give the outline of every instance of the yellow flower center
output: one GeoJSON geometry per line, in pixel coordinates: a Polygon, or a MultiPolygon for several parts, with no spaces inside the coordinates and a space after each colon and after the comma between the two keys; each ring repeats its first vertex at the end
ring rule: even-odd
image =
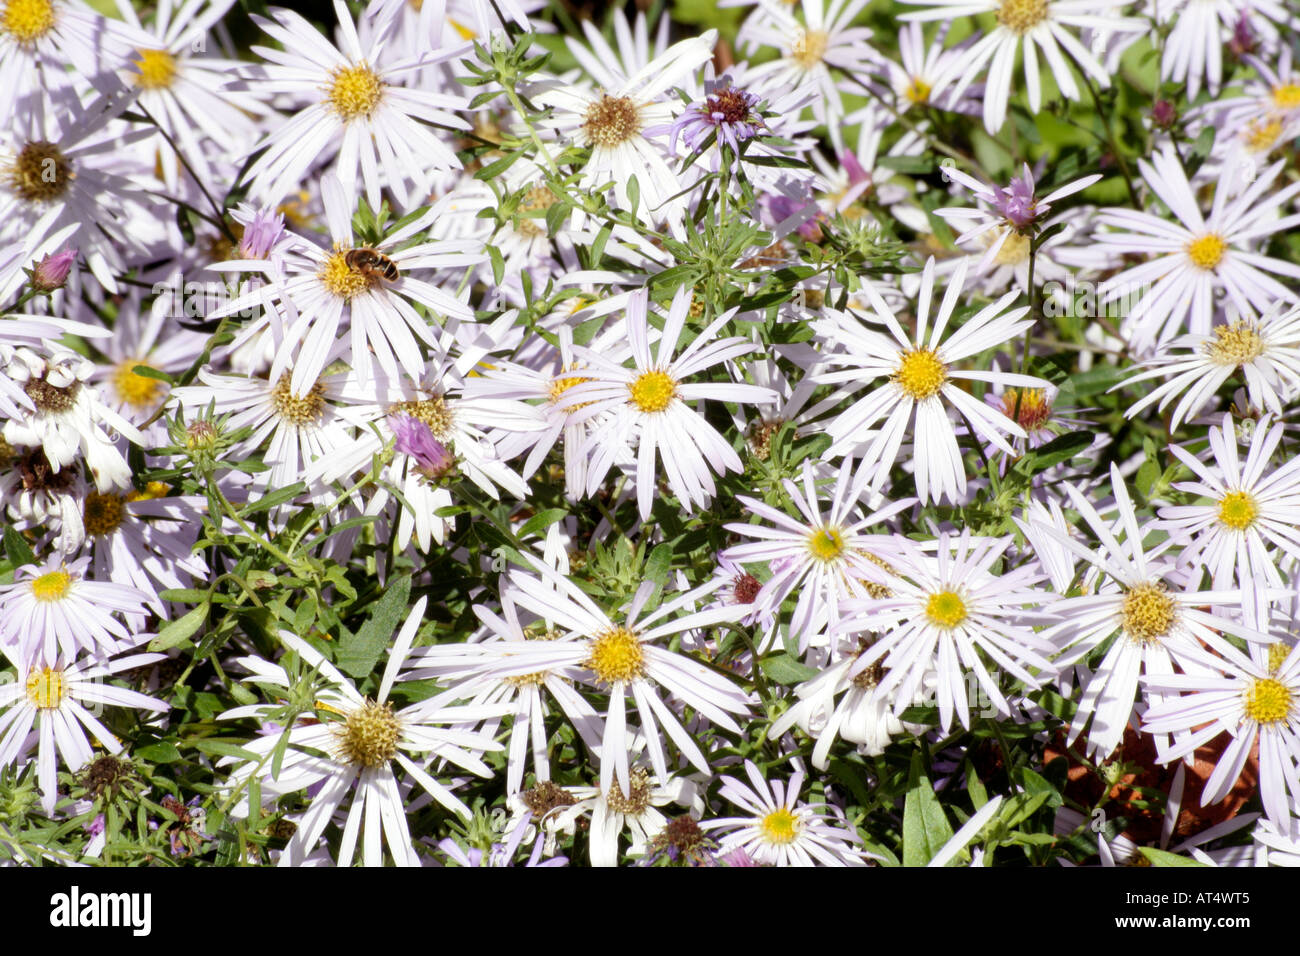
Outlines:
{"type": "Polygon", "coordinates": [[[1189,242],[1186,247],[1187,254],[1193,265],[1204,270],[1213,270],[1220,264],[1228,248],[1228,244],[1222,237],[1215,233],[1207,234],[1189,242]]]}
{"type": "Polygon", "coordinates": [[[1238,366],[1253,361],[1265,352],[1265,345],[1260,335],[1249,324],[1239,321],[1229,325],[1222,325],[1214,327],[1215,340],[1205,342],[1204,347],[1211,360],[1216,364],[1228,366],[1238,366]]]}
{"type": "MultiPolygon", "coordinates": [[[[591,379],[578,376],[560,376],[552,379],[548,387],[548,401],[552,404],[556,404],[569,389],[579,384],[590,381],[591,379]]],[[[589,402],[583,402],[571,407],[569,411],[589,405],[589,402]]]]}
{"type": "Polygon", "coordinates": [[[934,397],[939,393],[947,379],[947,368],[938,358],[933,350],[923,349],[909,352],[903,354],[898,370],[892,375],[892,380],[902,388],[904,392],[918,402],[934,397]]]}
{"type": "Polygon", "coordinates": [[[401,732],[400,722],[387,702],[382,705],[367,699],[362,705],[348,714],[346,720],[335,729],[339,757],[345,762],[368,768],[378,768],[387,765],[397,753],[401,732]]]}
{"type": "Polygon", "coordinates": [[[588,146],[614,148],[640,134],[642,124],[639,108],[630,97],[613,97],[603,94],[600,99],[589,106],[585,113],[582,128],[586,135],[588,146]]]}
{"type": "Polygon", "coordinates": [[[1034,432],[1044,427],[1050,418],[1052,407],[1046,396],[1045,389],[1025,389],[1007,388],[1002,395],[1003,410],[1007,417],[1012,418],[1027,432],[1034,432]]]}
{"type": "Polygon", "coordinates": [[[643,768],[636,768],[630,772],[630,794],[624,794],[617,779],[614,785],[605,795],[607,805],[615,812],[633,816],[640,816],[651,804],[651,787],[649,775],[643,768]]]}
{"type": "Polygon", "coordinates": [[[1248,127],[1244,134],[1245,142],[1252,151],[1266,153],[1272,150],[1277,144],[1283,129],[1281,121],[1275,118],[1270,120],[1257,120],[1248,127]]]}
{"type": "Polygon", "coordinates": [[[172,86],[177,74],[177,64],[173,55],[168,51],[159,49],[137,49],[138,57],[135,61],[140,76],[136,79],[136,85],[145,90],[162,89],[172,86]]]}
{"type": "Polygon", "coordinates": [[[785,808],[779,808],[765,815],[760,824],[760,830],[765,840],[770,844],[785,845],[794,842],[798,835],[800,828],[800,821],[791,811],[785,808]]]}
{"type": "Polygon", "coordinates": [[[529,238],[538,237],[546,233],[544,220],[537,217],[525,215],[529,213],[547,210],[557,202],[557,196],[547,187],[542,185],[531,188],[525,195],[517,208],[521,216],[518,222],[517,232],[529,238]]]}
{"type": "Polygon", "coordinates": [[[1178,608],[1173,598],[1169,596],[1163,583],[1148,583],[1136,586],[1126,593],[1121,608],[1122,628],[1129,637],[1139,643],[1152,642],[1168,634],[1176,618],[1178,608]]]}
{"type": "Polygon", "coordinates": [[[126,514],[124,497],[111,493],[103,494],[96,492],[89,492],[83,506],[83,521],[86,533],[90,536],[105,536],[114,533],[122,522],[126,514]]]}
{"type": "Polygon", "coordinates": [[[676,394],[676,383],[666,372],[659,370],[652,370],[642,373],[629,387],[631,401],[640,411],[650,413],[661,412],[669,406],[676,394]]]}
{"type": "Polygon", "coordinates": [[[471,41],[478,37],[478,33],[469,27],[452,18],[448,17],[447,20],[448,25],[452,27],[462,40],[471,41]]]}
{"type": "Polygon", "coordinates": [[[833,562],[839,559],[845,551],[845,545],[842,530],[830,526],[826,526],[810,534],[808,541],[808,550],[814,559],[823,563],[833,562]]]}
{"type": "Polygon", "coordinates": [[[446,444],[454,438],[454,413],[442,396],[438,395],[424,400],[399,402],[389,407],[388,412],[407,414],[426,425],[437,440],[446,444]]]}
{"type": "Polygon", "coordinates": [[[26,689],[27,697],[36,708],[45,710],[58,709],[66,693],[67,687],[62,671],[45,667],[38,670],[32,670],[26,680],[26,689]]]}
{"type": "Polygon", "coordinates": [[[1004,0],[996,14],[996,18],[1001,25],[1018,34],[1022,35],[1047,18],[1049,9],[1047,0],[1004,0]]]}
{"type": "Polygon", "coordinates": [[[795,39],[793,43],[790,56],[805,70],[809,70],[821,62],[828,45],[829,37],[825,30],[804,30],[795,39]]]}
{"type": "Polygon", "coordinates": [[[12,36],[19,45],[30,47],[54,28],[56,21],[53,0],[8,0],[0,17],[0,28],[12,36]]]}
{"type": "Polygon", "coordinates": [[[171,487],[162,481],[150,481],[143,490],[130,492],[126,497],[126,501],[130,502],[144,500],[152,500],[165,497],[170,493],[171,487]]]}
{"type": "Polygon", "coordinates": [[[1273,101],[1278,108],[1284,110],[1291,110],[1300,107],[1300,84],[1291,83],[1274,87],[1272,94],[1273,101]]]}
{"type": "Polygon", "coordinates": [[[1290,714],[1292,702],[1291,692],[1284,684],[1272,678],[1254,679],[1245,694],[1244,709],[1247,716],[1261,724],[1272,724],[1282,721],[1290,714]]]}
{"type": "Polygon", "coordinates": [[[1254,523],[1259,511],[1257,502],[1251,494],[1243,491],[1231,491],[1224,496],[1219,505],[1218,518],[1222,524],[1234,530],[1243,531],[1254,523]]]}
{"type": "Polygon", "coordinates": [[[130,406],[143,410],[153,410],[162,398],[167,385],[161,380],[141,375],[134,371],[136,366],[153,367],[140,360],[128,359],[117,365],[112,374],[112,383],[119,397],[130,406]]]}
{"type": "Polygon", "coordinates": [[[32,580],[31,587],[33,596],[37,601],[46,602],[52,602],[61,600],[69,593],[73,579],[69,572],[61,569],[41,575],[32,580]]]}
{"type": "Polygon", "coordinates": [[[272,407],[282,421],[295,426],[306,426],[318,422],[325,408],[324,387],[319,381],[304,395],[297,395],[291,390],[291,373],[285,372],[272,390],[270,399],[272,407]]]}
{"type": "Polygon", "coordinates": [[[946,630],[954,628],[966,620],[968,613],[965,603],[955,591],[941,591],[931,595],[926,603],[925,614],[934,625],[946,630]]]}
{"type": "Polygon", "coordinates": [[[910,81],[905,91],[905,96],[908,101],[915,104],[922,104],[928,102],[932,90],[932,86],[919,76],[913,76],[910,81]]]}
{"type": "Polygon", "coordinates": [[[635,634],[625,628],[617,627],[594,638],[585,666],[594,672],[601,683],[629,682],[644,675],[644,651],[635,634]]]}
{"type": "Polygon", "coordinates": [[[384,84],[380,77],[364,63],[356,66],[340,68],[335,71],[327,93],[329,105],[345,123],[356,119],[369,117],[379,104],[383,96],[384,84]]]}
{"type": "Polygon", "coordinates": [[[999,265],[1015,265],[1028,260],[1030,251],[1031,241],[1029,237],[1013,230],[994,256],[994,261],[999,265]]]}
{"type": "Polygon", "coordinates": [[[1268,652],[1268,669],[1270,673],[1275,673],[1285,661],[1291,652],[1292,646],[1280,641],[1270,644],[1268,652]]]}
{"type": "Polygon", "coordinates": [[[9,189],[22,200],[35,203],[52,200],[64,193],[75,176],[70,162],[53,143],[46,141],[33,141],[24,144],[13,161],[4,171],[6,183],[9,189]]]}
{"type": "Polygon", "coordinates": [[[347,261],[346,250],[336,247],[326,258],[317,274],[321,282],[330,294],[346,301],[370,289],[374,284],[371,276],[364,272],[352,268],[347,261]]]}

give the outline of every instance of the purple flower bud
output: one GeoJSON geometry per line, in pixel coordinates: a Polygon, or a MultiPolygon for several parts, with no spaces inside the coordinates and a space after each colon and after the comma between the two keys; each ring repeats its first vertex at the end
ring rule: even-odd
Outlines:
{"type": "Polygon", "coordinates": [[[1027,173],[1023,179],[1012,179],[1008,186],[994,190],[994,206],[1008,222],[1018,230],[1023,230],[1036,220],[1038,213],[1033,181],[1027,173]]]}
{"type": "Polygon", "coordinates": [[[797,228],[799,235],[811,242],[819,242],[823,235],[818,221],[822,216],[820,209],[814,200],[801,200],[778,194],[768,196],[768,206],[770,214],[778,223],[797,215],[804,218],[797,228]]]}
{"type": "Polygon", "coordinates": [[[1169,100],[1162,99],[1155,102],[1152,107],[1151,116],[1154,123],[1161,128],[1171,128],[1177,120],[1177,111],[1175,105],[1169,100]]]}
{"type": "Polygon", "coordinates": [[[269,209],[259,211],[253,221],[245,228],[238,250],[239,257],[245,259],[266,259],[274,247],[284,235],[284,219],[282,214],[277,213],[273,215],[269,209]]]}
{"type": "Polygon", "coordinates": [[[870,175],[861,164],[856,155],[851,150],[846,150],[840,155],[841,163],[849,177],[850,186],[870,181],[870,175]]]}
{"type": "Polygon", "coordinates": [[[36,263],[31,275],[31,284],[37,292],[52,292],[64,287],[68,275],[77,255],[77,249],[66,249],[53,254],[48,254],[36,263]]]}
{"type": "Polygon", "coordinates": [[[410,456],[416,461],[418,470],[430,478],[439,478],[450,472],[455,466],[455,459],[445,446],[435,438],[430,428],[424,423],[409,415],[396,414],[388,416],[388,423],[396,438],[396,451],[410,456]]]}

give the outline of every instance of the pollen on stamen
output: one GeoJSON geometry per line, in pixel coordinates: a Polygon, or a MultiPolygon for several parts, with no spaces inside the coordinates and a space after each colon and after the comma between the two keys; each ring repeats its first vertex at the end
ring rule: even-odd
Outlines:
{"type": "Polygon", "coordinates": [[[75,175],[71,163],[53,142],[43,141],[30,141],[23,145],[12,162],[4,170],[4,178],[10,190],[25,202],[38,203],[54,200],[66,191],[75,175]]]}
{"type": "Polygon", "coordinates": [[[389,414],[407,414],[427,426],[435,438],[444,443],[451,441],[454,437],[454,428],[455,414],[444,398],[440,395],[417,401],[406,401],[393,404],[388,410],[389,414]]]}
{"type": "Polygon", "coordinates": [[[35,577],[31,583],[32,596],[39,602],[52,602],[62,600],[69,592],[72,585],[72,576],[67,570],[61,569],[35,577]]]}
{"type": "Polygon", "coordinates": [[[629,387],[630,396],[633,404],[642,412],[653,413],[661,412],[669,406],[676,393],[676,382],[665,372],[658,369],[642,373],[629,387]]]}
{"type": "Polygon", "coordinates": [[[809,70],[821,62],[829,44],[829,34],[823,30],[803,30],[795,39],[792,45],[790,56],[805,70],[809,70]]]}
{"type": "Polygon", "coordinates": [[[817,562],[826,563],[838,560],[845,552],[845,543],[842,531],[838,528],[830,526],[825,526],[810,534],[807,545],[810,554],[817,562]]]}
{"type": "Polygon", "coordinates": [[[67,685],[62,671],[53,669],[47,666],[30,672],[26,680],[26,693],[29,701],[38,709],[50,710],[59,708],[66,694],[67,685]]]}
{"type": "Polygon", "coordinates": [[[600,99],[589,106],[585,112],[582,127],[586,135],[588,145],[605,148],[613,148],[635,137],[641,130],[640,112],[632,98],[603,95],[600,99]]]}
{"type": "Polygon", "coordinates": [[[1228,249],[1228,243],[1219,235],[1215,233],[1209,233],[1188,242],[1185,250],[1191,263],[1198,268],[1207,271],[1214,270],[1222,261],[1228,249]]]}
{"type": "Polygon", "coordinates": [[[32,48],[35,43],[55,28],[57,19],[52,0],[8,0],[0,17],[0,29],[9,34],[21,47],[32,48]]]}
{"type": "Polygon", "coordinates": [[[928,598],[925,609],[925,613],[930,622],[939,628],[948,630],[956,627],[968,618],[968,611],[965,603],[959,594],[953,591],[941,591],[933,594],[928,598]]]}
{"type": "Polygon", "coordinates": [[[1227,325],[1220,325],[1213,328],[1215,338],[1204,343],[1204,348],[1209,358],[1216,364],[1226,366],[1238,366],[1254,360],[1265,352],[1265,343],[1259,334],[1249,324],[1240,321],[1227,325]]]}
{"type": "Polygon", "coordinates": [[[378,75],[364,63],[354,66],[340,68],[335,71],[327,91],[328,104],[344,122],[369,117],[378,106],[383,97],[385,84],[378,75]]]}
{"type": "Polygon", "coordinates": [[[32,401],[38,411],[53,414],[66,413],[75,407],[81,384],[78,380],[67,386],[56,386],[40,378],[33,378],[24,384],[24,392],[32,401]]]}
{"type": "Polygon", "coordinates": [[[890,379],[902,388],[904,392],[916,401],[923,401],[934,397],[939,394],[947,380],[947,368],[938,358],[934,350],[926,349],[909,351],[902,356],[899,368],[890,379]]]}
{"type": "Polygon", "coordinates": [[[176,78],[178,70],[175,58],[169,51],[160,49],[140,49],[134,62],[139,74],[135,81],[137,86],[146,90],[164,89],[172,86],[176,78]]]}
{"type": "Polygon", "coordinates": [[[401,724],[388,703],[380,704],[367,699],[363,704],[348,714],[345,721],[336,727],[335,734],[340,758],[345,762],[372,769],[386,766],[396,755],[401,734],[401,724]]]}
{"type": "Polygon", "coordinates": [[[1218,518],[1221,524],[1233,530],[1243,531],[1251,526],[1258,516],[1259,509],[1255,498],[1247,492],[1238,490],[1228,492],[1219,503],[1218,518]]]}
{"type": "Polygon", "coordinates": [[[346,301],[371,289],[375,283],[371,276],[348,265],[346,258],[346,250],[336,247],[325,259],[317,274],[321,282],[330,294],[346,301]]]}
{"type": "Polygon", "coordinates": [[[83,504],[83,524],[87,535],[91,537],[100,537],[110,535],[120,527],[126,515],[125,500],[122,496],[111,493],[100,493],[92,491],[87,496],[83,504]]]}
{"type": "Polygon", "coordinates": [[[142,361],[127,359],[116,366],[112,374],[112,381],[115,390],[122,400],[136,409],[151,410],[155,408],[164,395],[166,384],[161,380],[138,374],[135,370],[136,366],[153,367],[142,361]]]}
{"type": "Polygon", "coordinates": [[[765,815],[760,822],[760,829],[765,839],[771,844],[786,845],[794,842],[798,835],[800,828],[800,822],[797,816],[789,810],[784,808],[779,808],[765,815]]]}
{"type": "Polygon", "coordinates": [[[1287,686],[1274,678],[1253,679],[1245,694],[1244,709],[1247,716],[1261,724],[1273,724],[1285,720],[1292,712],[1292,694],[1287,686]]]}
{"type": "Polygon", "coordinates": [[[1137,643],[1150,643],[1168,635],[1177,618],[1177,604],[1168,593],[1163,583],[1144,583],[1127,590],[1121,606],[1121,624],[1125,633],[1137,643]]]}
{"type": "Polygon", "coordinates": [[[618,627],[599,635],[592,642],[589,655],[583,666],[592,670],[601,683],[629,682],[643,676],[645,672],[644,650],[636,636],[626,628],[618,627]]]}
{"type": "Polygon", "coordinates": [[[285,372],[271,391],[271,405],[281,420],[291,425],[305,426],[317,423],[321,418],[325,408],[324,387],[320,382],[315,383],[306,394],[298,395],[291,390],[291,373],[285,372]]]}
{"type": "Polygon", "coordinates": [[[996,13],[996,18],[999,23],[1015,33],[1023,35],[1048,17],[1048,5],[1047,0],[1004,0],[996,13]]]}
{"type": "Polygon", "coordinates": [[[1051,403],[1046,399],[1045,389],[1026,389],[1006,388],[1002,397],[1004,414],[1009,418],[1013,418],[1026,432],[1033,433],[1044,427],[1050,418],[1052,409],[1051,403]]]}
{"type": "Polygon", "coordinates": [[[633,816],[640,816],[650,805],[651,787],[648,773],[642,768],[636,768],[630,772],[630,793],[624,793],[619,782],[615,780],[613,786],[605,795],[607,805],[615,812],[633,816]]]}

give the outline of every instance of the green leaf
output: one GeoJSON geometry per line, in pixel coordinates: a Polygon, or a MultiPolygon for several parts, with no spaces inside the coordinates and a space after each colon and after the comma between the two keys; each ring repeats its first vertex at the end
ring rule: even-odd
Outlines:
{"type": "Polygon", "coordinates": [[[292,485],[271,492],[255,501],[251,502],[238,512],[242,518],[253,514],[271,509],[283,503],[290,501],[307,490],[304,482],[297,482],[292,485]]]}
{"type": "Polygon", "coordinates": [[[235,757],[243,760],[256,762],[260,760],[261,756],[240,746],[231,740],[204,738],[200,738],[188,742],[198,750],[211,755],[235,757]]]}
{"type": "Polygon", "coordinates": [[[1140,852],[1149,860],[1152,866],[1161,867],[1201,867],[1205,865],[1193,859],[1150,847],[1139,847],[1140,852]]]}
{"type": "Polygon", "coordinates": [[[474,174],[474,178],[484,181],[496,179],[512,165],[523,155],[522,151],[508,153],[502,157],[482,167],[474,174]]]}
{"type": "Polygon", "coordinates": [[[903,866],[925,866],[953,836],[953,831],[929,779],[924,774],[920,752],[913,754],[909,777],[909,788],[905,799],[903,822],[903,866]]]}
{"type": "Polygon", "coordinates": [[[785,686],[801,683],[815,677],[818,673],[815,669],[807,667],[788,653],[778,653],[761,659],[760,665],[766,677],[775,683],[785,686]]]}
{"type": "Polygon", "coordinates": [[[1036,450],[1028,453],[1015,464],[1014,470],[1022,475],[1031,476],[1062,462],[1072,459],[1091,445],[1095,437],[1094,433],[1083,431],[1076,431],[1058,436],[1036,450]]]}
{"type": "Polygon", "coordinates": [[[158,764],[172,763],[182,759],[182,754],[171,741],[163,740],[134,750],[135,755],[158,764]]]}
{"type": "Polygon", "coordinates": [[[497,285],[501,285],[504,274],[505,266],[503,257],[499,249],[493,245],[489,244],[485,247],[490,260],[494,281],[497,285]]]}
{"type": "Polygon", "coordinates": [[[369,675],[408,611],[408,600],[411,588],[411,577],[403,576],[389,582],[383,594],[375,604],[371,615],[355,634],[340,641],[335,663],[346,674],[355,678],[361,678],[369,675]]]}
{"type": "Polygon", "coordinates": [[[540,535],[553,524],[563,519],[568,513],[565,509],[555,508],[542,511],[529,518],[520,528],[517,535],[519,539],[526,539],[531,533],[540,535]]]}
{"type": "Polygon", "coordinates": [[[205,622],[208,615],[210,606],[206,601],[192,609],[181,617],[167,624],[148,645],[148,650],[153,652],[162,651],[178,645],[193,636],[205,622]]]}

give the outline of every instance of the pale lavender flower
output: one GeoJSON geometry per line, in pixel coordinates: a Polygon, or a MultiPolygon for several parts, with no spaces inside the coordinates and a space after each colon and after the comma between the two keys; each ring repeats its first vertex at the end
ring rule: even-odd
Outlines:
{"type": "Polygon", "coordinates": [[[396,451],[411,456],[416,462],[419,469],[430,478],[440,478],[453,469],[455,464],[454,458],[445,446],[435,438],[428,425],[409,415],[389,415],[388,422],[396,438],[396,451]]]}
{"type": "Polygon", "coordinates": [[[253,220],[246,226],[238,248],[238,259],[267,259],[271,251],[281,241],[285,233],[283,213],[273,213],[267,208],[258,211],[253,220]]]}

